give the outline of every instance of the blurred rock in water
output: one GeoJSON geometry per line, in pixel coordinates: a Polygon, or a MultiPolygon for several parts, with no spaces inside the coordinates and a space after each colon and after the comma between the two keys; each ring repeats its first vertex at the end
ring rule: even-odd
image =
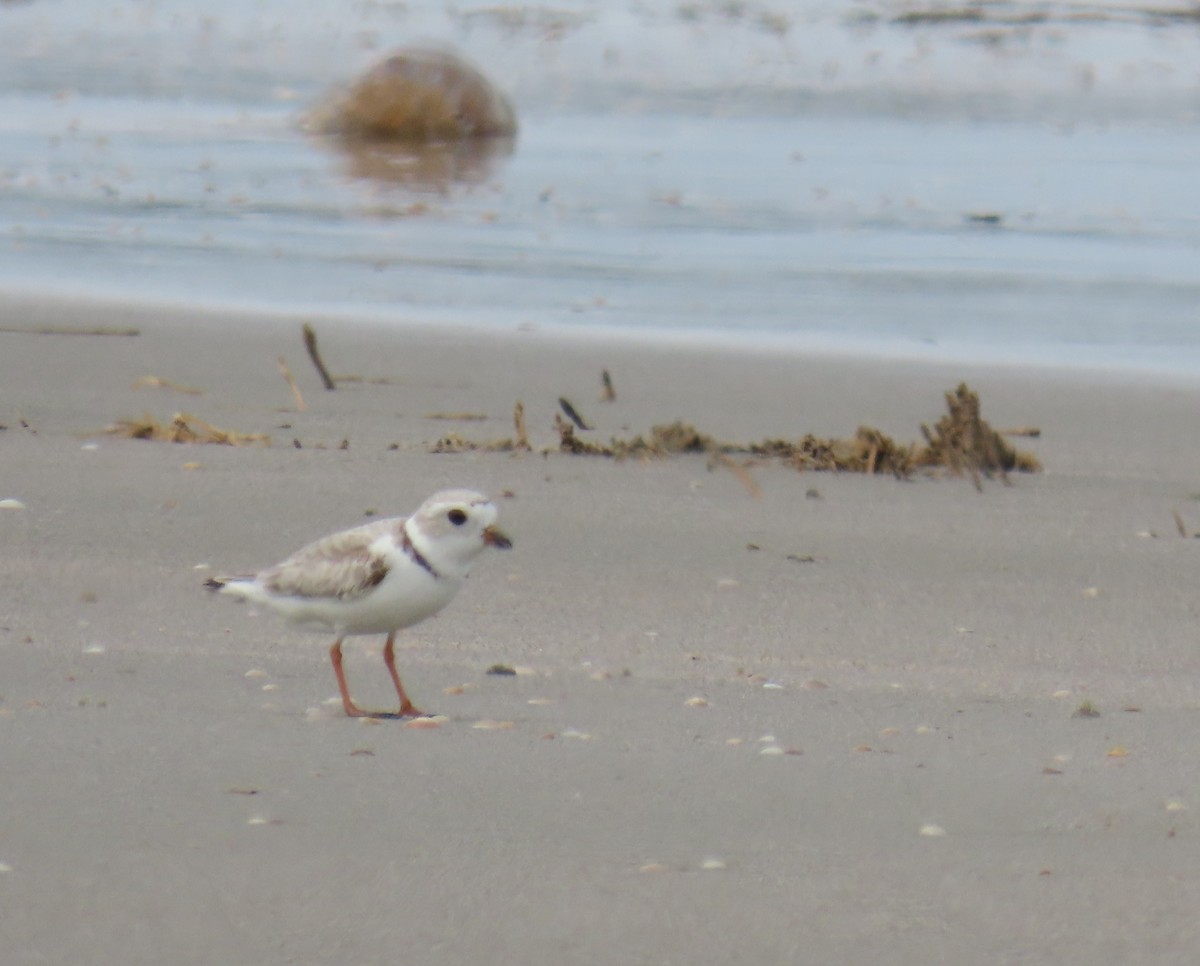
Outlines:
{"type": "Polygon", "coordinates": [[[307,117],[306,127],[315,132],[368,141],[456,141],[479,138],[512,137],[517,132],[516,114],[507,99],[472,65],[453,52],[432,48],[403,48],[376,65],[346,89],[332,94],[307,117]]]}
{"type": "Polygon", "coordinates": [[[496,164],[512,154],[515,139],[500,136],[465,138],[455,141],[382,141],[357,138],[335,138],[331,144],[345,160],[345,172],[353,178],[388,183],[421,191],[446,192],[453,184],[481,184],[491,177],[496,164]]]}

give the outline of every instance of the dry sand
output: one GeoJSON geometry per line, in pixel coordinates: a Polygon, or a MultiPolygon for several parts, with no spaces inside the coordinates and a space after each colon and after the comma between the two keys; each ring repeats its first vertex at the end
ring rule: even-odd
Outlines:
{"type": "MultiPolygon", "coordinates": [[[[989,368],[632,344],[579,337],[317,325],[330,369],[374,379],[323,393],[301,347],[298,322],[97,306],[48,305],[7,298],[0,325],[137,325],[138,338],[0,334],[0,494],[26,506],[0,511],[0,776],[0,961],[13,964],[456,963],[1192,963],[1200,953],[1200,654],[1195,586],[1200,541],[1179,537],[1171,510],[1200,530],[1200,447],[1194,445],[1200,386],[1097,373],[989,368]],[[400,514],[448,484],[497,493],[514,552],[487,555],[450,609],[405,635],[399,661],[413,699],[450,719],[428,732],[341,717],[323,638],[201,591],[207,569],[252,569],[373,511],[400,514]],[[451,430],[479,440],[509,435],[513,401],[524,400],[534,446],[550,445],[557,397],[568,396],[605,438],[680,417],[723,439],[851,433],[864,422],[907,440],[942,413],[941,393],[965,378],[980,394],[992,425],[1036,424],[1045,473],[987,485],[753,469],[761,499],[699,456],[636,464],[558,455],[431,454],[426,444],[451,430]],[[184,409],[227,429],[271,433],[271,447],[186,446],[85,435],[119,418],[184,409]],[[198,397],[130,386],[147,374],[204,389],[198,397]],[[297,414],[275,364],[285,354],[309,405],[297,414]],[[486,413],[483,423],[428,420],[436,411],[486,413]],[[617,402],[596,401],[603,367],[614,374],[617,402]],[[516,678],[485,675],[496,661],[529,669],[516,678]],[[1072,717],[1086,698],[1101,716],[1072,717]]],[[[350,685],[366,705],[392,699],[375,639],[348,648],[350,685]]]]}

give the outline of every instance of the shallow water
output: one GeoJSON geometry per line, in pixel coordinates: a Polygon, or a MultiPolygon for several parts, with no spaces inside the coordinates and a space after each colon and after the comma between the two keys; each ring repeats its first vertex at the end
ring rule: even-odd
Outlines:
{"type": "Polygon", "coordinates": [[[1200,157],[1200,28],[1195,21],[1071,4],[980,7],[985,20],[906,25],[895,20],[917,5],[860,5],[834,12],[788,4],[563,4],[506,8],[374,3],[239,4],[111,3],[84,9],[40,0],[0,7],[0,287],[10,290],[257,308],[312,317],[335,314],[445,324],[600,326],[888,353],[1200,370],[1200,210],[1193,183],[1200,157]],[[472,156],[361,158],[304,134],[296,123],[305,107],[392,47],[419,38],[456,44],[513,96],[523,125],[517,143],[472,156]]]}

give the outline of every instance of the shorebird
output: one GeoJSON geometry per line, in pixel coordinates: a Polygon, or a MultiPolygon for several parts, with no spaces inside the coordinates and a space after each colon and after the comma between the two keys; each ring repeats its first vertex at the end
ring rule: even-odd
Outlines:
{"type": "Polygon", "coordinates": [[[444,490],[431,496],[409,517],[384,519],[326,536],[310,544],[274,566],[252,575],[210,578],[205,584],[209,589],[265,605],[294,623],[325,628],[337,634],[329,652],[346,715],[353,717],[408,717],[422,715],[407,695],[395,666],[394,643],[396,631],[416,624],[445,607],[459,591],[476,556],[487,546],[508,550],[512,542],[496,527],[497,507],[486,497],[471,490],[444,490]],[[342,642],[347,635],[387,633],[384,660],[401,703],[398,713],[361,710],[350,697],[342,665],[342,642]]]}

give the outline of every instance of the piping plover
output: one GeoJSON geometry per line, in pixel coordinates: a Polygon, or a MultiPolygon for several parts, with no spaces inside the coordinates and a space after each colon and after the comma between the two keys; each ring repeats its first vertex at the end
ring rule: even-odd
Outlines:
{"type": "Polygon", "coordinates": [[[330,535],[308,545],[275,566],[253,575],[211,578],[205,587],[268,606],[292,622],[326,628],[337,634],[330,655],[346,715],[354,717],[407,717],[421,714],[408,698],[394,664],[394,639],[397,631],[420,622],[445,607],[460,589],[476,556],[487,546],[508,549],[512,542],[495,526],[498,510],[487,497],[469,490],[445,490],[432,495],[411,517],[384,519],[330,535]],[[401,703],[398,713],[363,712],[351,699],[343,672],[341,647],[345,635],[387,633],[383,657],[401,703]]]}

